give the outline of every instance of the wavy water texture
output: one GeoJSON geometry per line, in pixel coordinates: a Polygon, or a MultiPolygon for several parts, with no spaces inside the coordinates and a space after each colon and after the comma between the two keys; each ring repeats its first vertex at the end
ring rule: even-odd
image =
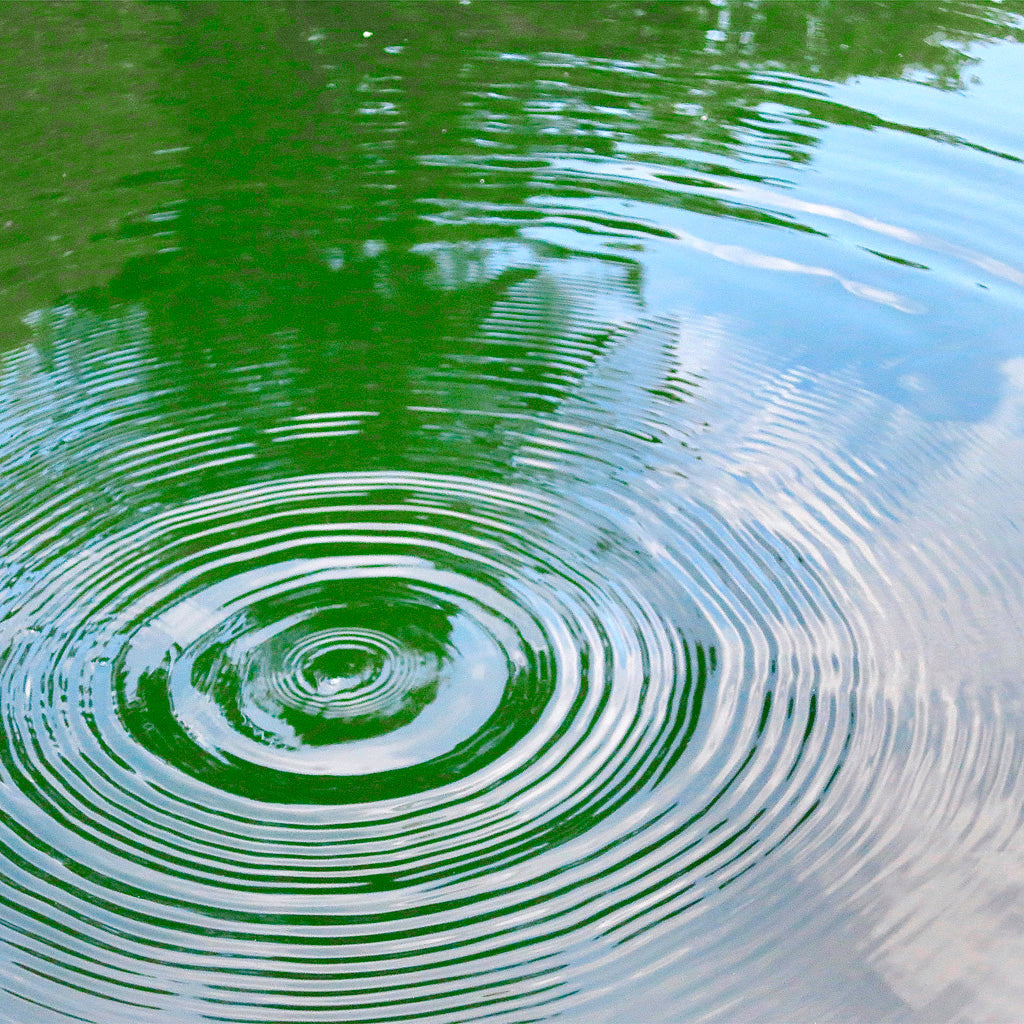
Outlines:
{"type": "MultiPolygon", "coordinates": [[[[978,876],[974,862],[988,850],[1011,866],[1020,852],[1021,745],[1007,726],[1018,719],[1020,538],[991,529],[992,510],[1017,507],[1023,482],[1000,447],[1021,445],[1002,423],[1020,403],[1019,372],[1008,366],[1005,412],[983,428],[944,439],[864,391],[804,372],[769,378],[756,364],[721,372],[701,415],[727,410],[730,426],[701,440],[701,457],[596,425],[593,407],[520,424],[519,471],[502,483],[434,472],[325,473],[216,490],[144,516],[128,530],[97,529],[96,517],[138,473],[176,477],[241,457],[232,430],[124,437],[120,406],[134,420],[143,348],[117,360],[79,356],[111,395],[100,427],[63,380],[21,358],[7,372],[20,401],[8,404],[9,466],[27,465],[43,428],[63,420],[61,485],[47,496],[38,461],[11,491],[5,525],[4,703],[5,901],[13,951],[5,967],[7,990],[89,1020],[210,1014],[228,1020],[536,1019],[598,998],[609,976],[654,977],[652,1016],[774,1003],[822,933],[871,919],[876,934],[856,936],[905,1000],[922,981],[902,978],[909,945],[949,972],[950,945],[919,938],[923,926],[961,931],[963,914],[982,915],[1003,875],[978,876]],[[928,886],[954,873],[970,877],[953,907],[929,898],[928,886]],[[51,401],[27,417],[23,397],[47,375],[51,401]],[[595,450],[623,475],[594,485],[595,450]],[[912,496],[891,465],[912,466],[920,493],[912,496]],[[850,455],[851,439],[867,434],[873,454],[850,455]],[[751,960],[770,976],[752,988],[751,960]],[[967,508],[941,497],[971,492],[967,508]],[[756,921],[756,944],[737,940],[756,921]],[[589,423],[586,445],[570,428],[589,423]]],[[[639,328],[629,345],[683,363],[715,325],[654,324],[639,328]]],[[[679,402],[618,381],[638,420],[666,423],[679,402]]],[[[446,425],[441,411],[423,411],[427,437],[446,425]]]]}
{"type": "MultiPolygon", "coordinates": [[[[759,53],[774,6],[724,4],[643,29],[633,7],[593,5],[600,55],[520,6],[463,14],[461,58],[415,13],[375,14],[343,45],[323,8],[250,8],[287,58],[265,53],[233,107],[207,118],[218,94],[198,90],[194,156],[183,157],[168,249],[129,260],[103,295],[81,289],[24,316],[32,340],[7,352],[0,374],[0,1015],[9,1022],[353,1022],[1016,1021],[1024,1004],[1024,709],[1020,675],[1024,657],[1024,364],[1017,335],[1024,258],[998,222],[1021,203],[967,183],[1023,180],[1024,145],[970,106],[963,68],[1020,67],[1017,16],[975,5],[947,10],[946,42],[901,40],[923,65],[832,67],[852,14],[805,25],[800,52],[759,53]],[[298,158],[292,124],[310,147],[336,127],[349,193],[337,209],[304,179],[324,166],[298,158]],[[417,109],[417,40],[436,62],[459,59],[457,116],[417,109]],[[855,75],[903,76],[889,110],[855,75]],[[971,231],[933,214],[966,194],[971,231]],[[329,121],[343,76],[352,75],[348,120],[329,121]],[[923,163],[935,187],[907,193],[923,163]]],[[[182,43],[199,78],[208,52],[251,38],[229,11],[182,43]]]]}

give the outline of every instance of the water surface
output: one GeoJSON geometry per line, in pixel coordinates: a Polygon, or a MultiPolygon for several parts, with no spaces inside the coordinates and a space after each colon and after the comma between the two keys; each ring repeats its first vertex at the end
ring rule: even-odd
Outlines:
{"type": "Polygon", "coordinates": [[[1019,119],[1024,11],[1018,4],[593,4],[8,5],[0,15],[3,79],[0,269],[0,1019],[13,1022],[360,1022],[1019,1021],[1024,1010],[1023,690],[1024,459],[1024,136],[1019,119]]]}

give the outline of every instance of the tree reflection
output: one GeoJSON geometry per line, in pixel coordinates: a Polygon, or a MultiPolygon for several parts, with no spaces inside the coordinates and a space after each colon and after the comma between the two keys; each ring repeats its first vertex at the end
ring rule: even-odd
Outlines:
{"type": "MultiPolygon", "coordinates": [[[[185,5],[147,29],[167,42],[150,110],[182,134],[180,166],[124,178],[125,161],[113,151],[106,173],[121,186],[112,199],[98,180],[89,201],[120,209],[122,238],[158,237],[160,242],[126,260],[103,286],[77,290],[77,302],[99,307],[130,301],[147,308],[163,400],[178,409],[216,405],[256,431],[290,412],[368,406],[385,415],[376,443],[382,453],[401,449],[406,407],[421,401],[423,376],[481,354],[480,328],[500,300],[533,279],[546,322],[530,338],[532,357],[487,346],[495,389],[515,371],[523,393],[545,402],[559,327],[580,300],[579,254],[530,232],[554,201],[607,194],[643,199],[633,182],[561,172],[559,160],[597,159],[638,147],[659,147],[664,180],[679,186],[672,202],[702,214],[770,220],[768,213],[731,203],[719,184],[728,177],[770,179],[787,165],[809,161],[824,123],[858,123],[855,113],[792,92],[793,77],[840,80],[860,75],[925,77],[940,88],[963,88],[972,68],[969,43],[1016,34],[1022,5],[730,2],[663,4],[490,3],[185,5]],[[170,198],[153,206],[153,181],[162,181],[170,198]],[[136,195],[145,205],[125,214],[136,195]],[[778,104],[796,112],[780,120],[778,104]]],[[[627,312],[642,306],[641,266],[625,245],[590,259],[595,290],[612,288],[627,312]]],[[[94,121],[105,102],[102,88],[76,98],[94,121]]],[[[608,325],[593,325],[589,359],[602,352],[608,325]]],[[[555,366],[564,391],[583,370],[555,366]]],[[[48,10],[47,18],[103,18],[99,14],[48,10]]],[[[16,5],[2,15],[8,25],[33,16],[16,5]]],[[[23,261],[51,259],[23,245],[23,261]]],[[[807,230],[795,219],[775,218],[787,227],[807,230]]],[[[59,41],[49,60],[62,61],[59,41]]]]}

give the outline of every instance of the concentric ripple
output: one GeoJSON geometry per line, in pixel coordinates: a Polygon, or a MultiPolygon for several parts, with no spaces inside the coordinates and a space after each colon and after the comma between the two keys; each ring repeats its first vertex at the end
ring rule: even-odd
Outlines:
{"type": "MultiPolygon", "coordinates": [[[[651,561],[638,577],[636,542],[602,511],[584,508],[570,524],[556,502],[538,492],[432,473],[324,474],[238,488],[198,498],[38,567],[4,620],[5,780],[18,794],[16,836],[36,885],[59,886],[65,903],[86,919],[120,917],[134,936],[131,957],[152,962],[167,929],[223,951],[259,940],[262,958],[301,957],[287,972],[289,990],[314,1014],[379,1014],[391,1000],[409,1008],[443,997],[431,975],[452,968],[452,941],[483,948],[493,968],[547,992],[547,914],[579,913],[581,906],[546,857],[594,831],[651,792],[682,758],[694,733],[716,662],[714,631],[682,580],[651,561]],[[385,956],[395,980],[371,998],[346,992],[372,956],[385,956]],[[510,935],[541,946],[526,977],[519,956],[504,964],[510,935]],[[305,982],[305,966],[330,958],[331,999],[305,982]],[[426,936],[411,962],[402,937],[426,936]],[[155,905],[175,910],[153,933],[155,905]],[[512,883],[528,863],[534,885],[512,883]],[[494,917],[496,928],[480,933],[480,914],[494,917]],[[538,901],[555,901],[539,919],[531,908],[538,901]]],[[[100,957],[91,925],[60,968],[64,983],[100,957]]],[[[116,972],[112,981],[135,1006],[149,987],[116,972]]],[[[40,536],[35,518],[22,524],[19,547],[27,562],[40,536]]]]}
{"type": "MultiPolygon", "coordinates": [[[[976,47],[993,44],[1006,76],[1019,19],[1010,10],[942,5],[900,20],[888,55],[864,6],[793,8],[795,55],[775,47],[781,16],[771,5],[599,5],[585,34],[558,24],[561,5],[448,5],[442,17],[422,5],[231,6],[207,14],[161,7],[153,33],[179,18],[180,97],[161,96],[188,144],[158,148],[160,168],[104,183],[103,195],[157,195],[93,238],[118,254],[109,288],[83,258],[83,288],[24,317],[32,340],[0,360],[0,1015],[5,1024],[445,1024],[1017,1021],[1024,998],[1020,920],[1024,882],[1024,531],[1024,366],[1015,329],[1022,304],[1019,238],[994,225],[1020,206],[1021,141],[1004,125],[967,116],[976,47]],[[880,99],[877,74],[917,74],[919,56],[955,94],[903,79],[880,99]],[[977,370],[964,390],[951,366],[977,370]],[[837,81],[818,77],[831,52],[837,81]]],[[[0,276],[2,289],[37,286],[25,270],[0,276]]],[[[50,200],[34,192],[4,232],[50,200]]]]}
{"type": "MultiPolygon", "coordinates": [[[[7,989],[62,1016],[122,1020],[518,1020],[579,1013],[621,1019],[621,992],[639,972],[650,978],[643,1014],[671,1021],[678,1005],[711,1017],[742,997],[784,1008],[781,962],[801,963],[819,923],[880,894],[857,879],[895,843],[894,864],[936,832],[897,839],[885,825],[915,774],[969,762],[955,785],[970,787],[994,771],[1006,780],[1022,754],[1009,737],[970,730],[954,704],[940,717],[927,706],[936,681],[922,674],[934,576],[950,554],[922,547],[930,531],[907,490],[892,491],[881,463],[852,466],[827,439],[878,428],[884,407],[865,393],[805,374],[776,378],[736,363],[728,390],[710,393],[703,408],[733,418],[699,461],[668,441],[679,391],[634,387],[684,355],[689,329],[666,322],[641,326],[622,344],[648,356],[627,386],[611,363],[591,395],[631,386],[648,422],[666,424],[662,444],[596,426],[583,444],[565,425],[597,421],[590,396],[567,419],[518,418],[520,471],[504,483],[452,473],[393,470],[326,472],[233,485],[138,513],[129,529],[104,518],[97,500],[160,450],[166,473],[186,474],[246,450],[234,432],[142,436],[99,464],[65,451],[69,475],[89,465],[88,486],[10,502],[4,528],[7,580],[3,622],[4,923],[16,953],[4,967],[7,989]],[[771,918],[761,946],[737,942],[736,928],[753,912],[771,918]],[[596,486],[588,476],[599,449],[619,470],[596,486]],[[786,894],[810,875],[830,881],[796,901],[786,894]],[[897,524],[917,519],[922,538],[911,550],[897,524]],[[685,985],[680,989],[679,957],[696,942],[685,985]],[[752,986],[751,964],[771,972],[752,986]],[[873,522],[874,550],[861,541],[873,522]]],[[[927,443],[903,429],[898,460],[931,480],[933,465],[992,438],[927,443]]],[[[473,430],[456,411],[421,409],[424,438],[473,430]]],[[[984,600],[961,571],[961,594],[942,597],[965,628],[984,600]]],[[[979,580],[997,578],[982,546],[972,556],[979,580]]],[[[17,411],[22,436],[34,444],[32,421],[17,411]]],[[[108,383],[125,372],[98,363],[108,383]]],[[[1019,486],[998,478],[1004,501],[1019,486]]],[[[20,449],[7,452],[16,482],[20,449]]]]}

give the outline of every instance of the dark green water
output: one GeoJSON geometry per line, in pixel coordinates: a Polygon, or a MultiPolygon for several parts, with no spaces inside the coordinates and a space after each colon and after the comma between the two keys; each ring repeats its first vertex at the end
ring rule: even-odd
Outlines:
{"type": "Polygon", "coordinates": [[[1018,1022],[1024,1018],[1024,121],[1024,8],[1020,3],[722,3],[9,4],[0,9],[0,760],[0,1020],[14,1024],[497,1022],[1018,1022]]]}

